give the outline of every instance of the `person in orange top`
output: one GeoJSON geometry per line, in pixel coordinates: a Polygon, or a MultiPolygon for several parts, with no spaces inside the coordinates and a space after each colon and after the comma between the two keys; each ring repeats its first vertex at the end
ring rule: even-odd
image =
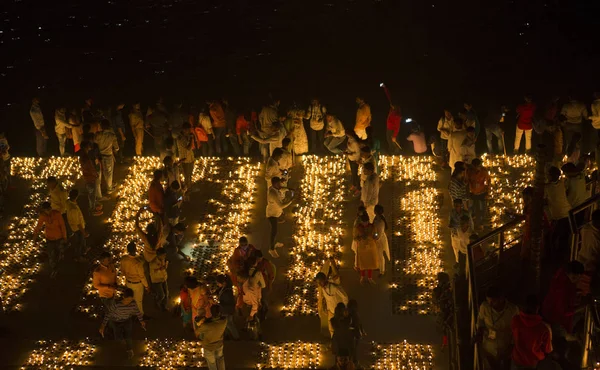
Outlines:
{"type": "Polygon", "coordinates": [[[367,139],[366,128],[371,125],[371,119],[372,119],[370,107],[361,97],[357,97],[356,102],[358,106],[355,124],[354,131],[358,137],[362,140],[367,139]]]}
{"type": "Polygon", "coordinates": [[[50,277],[53,278],[56,276],[57,272],[58,261],[62,252],[62,245],[66,243],[67,239],[67,233],[65,224],[61,213],[57,210],[53,210],[49,202],[44,202],[41,206],[37,224],[34,230],[34,234],[38,240],[41,236],[41,229],[45,226],[44,236],[46,239],[46,250],[48,255],[51,272],[50,277]]]}
{"type": "Polygon", "coordinates": [[[164,219],[164,204],[165,192],[161,182],[163,175],[163,170],[155,170],[153,174],[153,179],[150,185],[148,192],[148,196],[150,209],[156,216],[160,216],[161,219],[164,219]]]}
{"type": "Polygon", "coordinates": [[[92,282],[94,287],[98,290],[98,293],[102,302],[106,306],[109,300],[114,297],[116,288],[116,282],[117,276],[115,267],[112,261],[112,255],[108,252],[103,252],[99,259],[100,263],[93,272],[92,282]]]}
{"type": "Polygon", "coordinates": [[[216,146],[216,153],[220,154],[223,152],[227,152],[228,149],[226,133],[226,124],[225,113],[222,105],[219,101],[215,101],[209,102],[209,112],[213,122],[212,124],[213,128],[214,138],[216,146]]]}
{"type": "Polygon", "coordinates": [[[250,123],[244,114],[240,114],[237,118],[236,123],[236,132],[238,140],[239,145],[241,145],[243,149],[243,154],[248,156],[250,147],[252,142],[249,135],[249,127],[250,123]]]}
{"type": "Polygon", "coordinates": [[[227,263],[229,270],[231,279],[234,285],[237,285],[237,277],[238,273],[245,269],[245,263],[252,254],[255,253],[256,249],[252,244],[249,244],[247,238],[243,236],[239,238],[239,243],[232,254],[227,263]]]}
{"type": "Polygon", "coordinates": [[[474,158],[471,163],[471,164],[467,169],[466,177],[472,202],[472,212],[475,226],[482,229],[485,215],[487,211],[487,200],[491,180],[488,171],[482,164],[481,160],[478,158],[474,158]]]}

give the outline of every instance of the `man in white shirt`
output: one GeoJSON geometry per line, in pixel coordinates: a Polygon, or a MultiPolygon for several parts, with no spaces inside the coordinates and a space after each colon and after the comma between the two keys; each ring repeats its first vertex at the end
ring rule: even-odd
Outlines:
{"type": "Polygon", "coordinates": [[[274,258],[280,257],[275,249],[283,246],[283,243],[275,242],[277,235],[278,223],[281,223],[285,221],[279,218],[283,215],[283,210],[292,203],[294,194],[293,191],[283,192],[286,189],[282,187],[281,180],[278,176],[271,179],[271,185],[268,191],[267,199],[266,216],[269,221],[271,229],[270,240],[270,248],[269,253],[274,258]],[[289,199],[287,199],[287,193],[289,193],[289,199]]]}
{"type": "Polygon", "coordinates": [[[326,309],[329,326],[330,335],[333,336],[333,328],[331,324],[331,318],[333,318],[336,306],[340,303],[348,304],[348,296],[342,287],[329,281],[323,272],[319,272],[315,278],[318,288],[318,309],[319,315],[324,315],[326,309]]]}
{"type": "Polygon", "coordinates": [[[367,213],[369,217],[372,223],[375,216],[374,208],[378,204],[379,186],[379,177],[375,170],[374,166],[372,162],[368,162],[363,165],[363,173],[366,177],[361,189],[361,201],[366,209],[367,213]]]}
{"type": "Polygon", "coordinates": [[[585,104],[572,97],[569,97],[569,101],[562,106],[561,115],[565,117],[566,121],[564,125],[564,143],[565,149],[570,143],[574,134],[575,133],[582,134],[583,128],[583,121],[588,119],[589,113],[585,104]]]}
{"type": "MultiPolygon", "coordinates": [[[[262,135],[266,137],[262,137],[257,135],[250,135],[253,139],[261,144],[268,145],[268,155],[272,155],[274,150],[281,147],[283,139],[286,137],[287,133],[285,129],[279,121],[277,121],[272,123],[269,130],[269,135],[264,132],[258,134],[262,135]]],[[[262,154],[266,157],[267,153],[266,152],[262,154]]]]}
{"type": "Polygon", "coordinates": [[[67,133],[66,130],[69,125],[66,118],[66,108],[62,107],[55,110],[55,130],[59,143],[59,151],[61,156],[64,156],[65,152],[65,145],[67,137],[67,133]]]}
{"type": "Polygon", "coordinates": [[[331,114],[326,114],[327,127],[325,137],[325,146],[331,153],[336,154],[340,154],[344,151],[338,147],[346,140],[345,130],[342,122],[331,114]]]}
{"type": "MultiPolygon", "coordinates": [[[[282,177],[282,171],[279,162],[282,156],[282,148],[277,148],[269,158],[265,166],[265,179],[267,183],[268,188],[271,183],[272,178],[277,177],[282,177]]],[[[281,182],[284,182],[283,178],[281,182]]]]}
{"type": "Polygon", "coordinates": [[[290,138],[284,138],[282,141],[282,148],[281,146],[282,153],[281,157],[279,161],[279,165],[281,170],[288,171],[288,179],[289,177],[289,172],[293,166],[293,160],[292,155],[289,148],[290,148],[291,140],[290,138]]]}
{"type": "Polygon", "coordinates": [[[119,151],[117,136],[112,129],[110,122],[104,119],[101,123],[101,131],[96,134],[95,141],[99,148],[102,162],[102,176],[106,183],[107,189],[107,193],[111,194],[113,190],[113,178],[115,158],[114,157],[114,153],[119,151]]]}
{"type": "Polygon", "coordinates": [[[600,210],[595,210],[592,214],[590,222],[582,227],[580,231],[581,239],[581,248],[577,256],[577,260],[583,264],[586,272],[594,274],[597,270],[598,264],[600,260],[600,210]]]}
{"type": "Polygon", "coordinates": [[[351,173],[351,179],[352,184],[349,191],[353,192],[353,196],[358,196],[360,193],[360,178],[358,174],[358,170],[360,162],[361,156],[361,148],[356,135],[353,131],[346,133],[347,141],[347,148],[345,152],[350,165],[351,173]]]}
{"type": "Polygon", "coordinates": [[[45,129],[45,123],[43,115],[40,106],[40,101],[37,97],[32,99],[32,104],[30,110],[30,116],[34,124],[36,131],[35,130],[36,140],[36,149],[38,156],[42,157],[46,155],[47,145],[48,136],[45,129]]]}
{"type": "Polygon", "coordinates": [[[305,119],[310,120],[311,138],[311,153],[317,153],[317,151],[322,151],[323,147],[324,131],[325,126],[324,121],[326,109],[317,99],[313,99],[311,105],[306,112],[305,119]]]}

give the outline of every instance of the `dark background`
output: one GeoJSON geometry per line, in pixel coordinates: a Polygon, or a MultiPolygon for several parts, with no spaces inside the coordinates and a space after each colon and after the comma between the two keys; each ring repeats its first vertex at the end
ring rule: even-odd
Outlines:
{"type": "Polygon", "coordinates": [[[281,98],[283,109],[295,103],[303,107],[315,95],[349,127],[353,125],[356,95],[364,96],[372,107],[374,124],[380,133],[384,127],[388,103],[378,83],[385,81],[406,117],[412,116],[432,134],[445,106],[457,112],[465,101],[472,101],[482,120],[489,109],[503,103],[513,106],[520,102],[524,93],[531,93],[540,105],[553,95],[566,96],[572,93],[588,104],[594,89],[598,89],[600,8],[599,1],[525,0],[506,1],[310,0],[203,0],[71,0],[53,1],[9,0],[1,2],[0,45],[0,124],[9,137],[13,154],[34,154],[33,126],[28,113],[31,97],[40,96],[49,134],[53,134],[53,112],[57,105],[80,107],[86,97],[93,97],[99,107],[118,102],[151,104],[161,95],[169,106],[178,99],[201,107],[207,98],[228,97],[234,106],[241,109],[258,108],[267,101],[269,93],[281,98]]]}

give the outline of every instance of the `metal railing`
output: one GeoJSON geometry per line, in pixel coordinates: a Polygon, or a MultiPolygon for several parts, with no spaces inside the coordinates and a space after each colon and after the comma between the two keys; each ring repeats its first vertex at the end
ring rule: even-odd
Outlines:
{"type": "MultiPolygon", "coordinates": [[[[501,278],[503,269],[508,261],[513,260],[512,256],[518,251],[518,248],[512,248],[519,243],[522,238],[522,233],[516,233],[515,237],[510,237],[511,232],[521,224],[525,220],[524,216],[518,215],[515,219],[500,227],[492,231],[476,241],[468,245],[467,250],[468,294],[468,308],[471,314],[471,337],[475,338],[477,331],[477,315],[479,306],[481,303],[480,299],[484,289],[490,284],[484,284],[478,285],[478,274],[496,275],[493,279],[487,279],[486,283],[501,278]],[[476,252],[479,248],[483,251],[488,250],[488,253],[482,258],[476,261],[476,252]],[[491,243],[495,249],[491,250],[485,246],[491,243]],[[512,253],[507,253],[510,249],[512,253]]],[[[481,359],[479,355],[479,349],[477,345],[474,348],[474,370],[482,369],[481,359]]]]}
{"type": "Polygon", "coordinates": [[[581,247],[581,241],[580,232],[581,228],[591,220],[591,215],[594,210],[596,210],[600,201],[600,194],[595,194],[583,203],[569,211],[569,220],[571,231],[571,260],[575,260],[581,247]]]}

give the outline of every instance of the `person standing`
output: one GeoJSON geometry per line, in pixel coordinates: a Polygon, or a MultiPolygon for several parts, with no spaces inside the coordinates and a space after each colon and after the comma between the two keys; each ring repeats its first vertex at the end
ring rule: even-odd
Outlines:
{"type": "Polygon", "coordinates": [[[236,304],[236,300],[234,297],[231,280],[229,279],[227,275],[219,275],[216,279],[217,286],[219,287],[216,293],[218,304],[221,310],[221,314],[225,316],[227,322],[226,326],[229,333],[234,340],[239,340],[240,336],[234,318],[236,304]]]}
{"type": "Polygon", "coordinates": [[[127,246],[127,254],[122,257],[120,261],[120,269],[126,281],[126,287],[132,290],[134,299],[142,315],[144,314],[143,305],[143,301],[144,291],[150,292],[149,286],[144,271],[144,262],[142,257],[137,254],[137,248],[135,242],[131,241],[127,246]]]}
{"type": "Polygon", "coordinates": [[[166,258],[166,251],[163,247],[156,249],[156,256],[150,263],[150,274],[152,285],[152,290],[155,296],[155,300],[156,304],[163,312],[167,312],[167,307],[169,295],[167,280],[168,275],[167,270],[169,262],[166,258]]]}
{"type": "Polygon", "coordinates": [[[290,138],[287,137],[282,140],[281,153],[281,157],[278,162],[280,170],[286,172],[288,181],[291,175],[290,172],[293,166],[293,158],[292,154],[290,150],[291,142],[290,138]]]}
{"type": "Polygon", "coordinates": [[[208,319],[204,318],[200,319],[195,331],[195,335],[200,341],[204,351],[204,356],[209,370],[225,370],[225,360],[223,350],[224,333],[227,326],[227,320],[221,316],[221,311],[219,305],[213,305],[211,308],[211,317],[208,319]]]}
{"type": "Polygon", "coordinates": [[[178,137],[182,129],[183,122],[188,122],[188,115],[184,113],[183,106],[183,102],[178,102],[174,107],[173,111],[169,114],[168,119],[168,123],[171,130],[171,136],[173,140],[177,140],[178,137]]]}
{"type": "Polygon", "coordinates": [[[86,243],[86,239],[89,235],[85,228],[86,224],[82,213],[77,203],[79,192],[77,189],[71,189],[69,193],[69,198],[67,202],[67,211],[66,211],[68,223],[72,232],[76,243],[75,254],[75,261],[84,262],[86,261],[85,256],[87,254],[88,250],[86,243]]]}
{"type": "Polygon", "coordinates": [[[380,185],[379,180],[379,175],[375,172],[375,168],[372,162],[368,162],[363,165],[363,173],[366,177],[364,182],[361,188],[361,201],[364,206],[365,207],[371,223],[375,216],[375,207],[379,202],[379,189],[380,185]]]}
{"type": "Polygon", "coordinates": [[[251,142],[249,134],[250,127],[250,123],[245,114],[239,114],[236,120],[236,132],[238,143],[242,148],[242,151],[245,156],[248,156],[251,145],[251,142]]]}
{"type": "Polygon", "coordinates": [[[327,315],[327,319],[328,323],[330,336],[332,337],[334,333],[331,323],[331,319],[334,317],[335,309],[339,303],[348,304],[348,296],[342,287],[329,281],[324,272],[318,272],[315,277],[315,281],[317,285],[318,307],[319,316],[327,315]]]}
{"type": "Polygon", "coordinates": [[[456,118],[453,122],[453,127],[448,137],[448,139],[449,165],[452,171],[454,171],[455,165],[456,162],[463,161],[463,145],[467,138],[467,131],[468,130],[464,129],[463,122],[461,118],[456,118]]]}
{"type": "Polygon", "coordinates": [[[209,105],[209,112],[212,119],[212,127],[214,135],[217,156],[228,151],[228,147],[226,135],[226,124],[225,113],[222,105],[219,101],[215,100],[208,103],[209,105]]]}
{"type": "Polygon", "coordinates": [[[533,119],[537,106],[532,102],[532,98],[529,96],[524,96],[525,103],[520,105],[516,107],[517,119],[516,133],[514,147],[514,152],[518,154],[520,146],[522,135],[525,134],[525,148],[528,153],[531,149],[531,140],[533,125],[533,119]]]}
{"type": "Polygon", "coordinates": [[[42,237],[41,231],[44,227],[44,236],[46,240],[46,251],[48,255],[49,266],[51,271],[50,276],[52,278],[56,277],[59,258],[62,253],[62,249],[67,240],[67,233],[64,220],[60,212],[52,209],[50,202],[43,202],[40,208],[38,221],[34,230],[34,233],[36,240],[42,237]]]}
{"type": "Polygon", "coordinates": [[[584,267],[582,263],[578,261],[570,261],[566,266],[558,269],[551,281],[548,292],[542,304],[542,316],[551,326],[553,337],[563,337],[567,339],[572,339],[574,317],[579,299],[579,293],[577,285],[584,273],[584,267]]]}
{"type": "Polygon", "coordinates": [[[71,130],[74,146],[74,153],[78,153],[81,149],[81,144],[83,140],[83,127],[76,109],[72,109],[69,115],[68,120],[68,126],[71,130]]]}
{"type": "Polygon", "coordinates": [[[471,166],[468,166],[466,173],[466,178],[469,189],[470,197],[472,204],[472,211],[474,218],[474,223],[476,227],[483,229],[484,219],[487,212],[487,199],[491,183],[491,179],[487,169],[483,166],[481,161],[478,157],[472,160],[471,166]]]}
{"type": "Polygon", "coordinates": [[[36,149],[38,156],[43,157],[46,155],[47,148],[47,144],[48,136],[46,132],[44,118],[41,109],[40,105],[40,101],[37,97],[32,99],[32,104],[30,108],[30,116],[34,124],[35,129],[36,141],[36,149]]]}
{"type": "MultiPolygon", "coordinates": [[[[586,179],[584,173],[575,164],[568,162],[563,165],[561,169],[565,176],[565,187],[567,198],[572,209],[585,202],[590,196],[586,187],[586,179]]],[[[584,213],[580,213],[575,216],[579,225],[583,222],[584,213]]]]}
{"type": "Polygon", "coordinates": [[[225,136],[227,140],[231,146],[233,150],[233,154],[237,156],[241,155],[240,146],[237,139],[236,128],[236,116],[234,111],[231,107],[229,103],[228,99],[222,99],[222,104],[223,106],[226,125],[226,129],[225,136]]]}
{"type": "Polygon", "coordinates": [[[546,213],[553,225],[551,239],[552,243],[550,251],[554,258],[558,260],[565,258],[568,254],[568,250],[570,234],[569,212],[571,207],[567,197],[564,181],[561,177],[561,170],[553,166],[548,169],[548,181],[544,189],[546,205],[546,213]]]}
{"type": "Polygon", "coordinates": [[[360,273],[360,283],[363,284],[367,281],[372,284],[376,283],[372,278],[372,271],[378,269],[379,269],[379,259],[377,245],[375,241],[375,229],[367,214],[363,214],[360,218],[360,222],[354,226],[353,235],[356,248],[356,266],[360,273]]]}
{"type": "MultiPolygon", "coordinates": [[[[238,279],[241,284],[242,290],[241,288],[242,301],[252,308],[247,319],[248,323],[257,319],[261,320],[257,315],[260,309],[262,300],[262,291],[266,285],[266,284],[261,273],[254,269],[250,270],[245,269],[238,275],[238,279]]],[[[255,261],[255,258],[251,257],[255,261]]]]}
{"type": "Polygon", "coordinates": [[[449,195],[454,203],[457,199],[460,200],[464,207],[467,207],[469,199],[468,192],[468,185],[466,176],[466,172],[464,167],[457,167],[452,173],[451,178],[449,184],[449,195]]]}
{"type": "Polygon", "coordinates": [[[518,307],[506,300],[505,296],[497,286],[491,286],[486,293],[486,300],[480,305],[479,312],[477,319],[477,329],[476,342],[481,344],[481,350],[484,363],[484,369],[506,369],[510,358],[510,353],[512,341],[512,336],[511,325],[513,318],[519,314],[518,307]]]}
{"type": "Polygon", "coordinates": [[[100,151],[102,174],[106,184],[107,190],[107,194],[111,194],[113,191],[113,179],[115,159],[114,153],[119,151],[119,149],[117,137],[113,131],[109,121],[107,120],[102,120],[101,125],[101,131],[95,135],[95,141],[97,144],[100,151]]]}
{"type": "MultiPolygon", "coordinates": [[[[173,181],[167,189],[166,188],[164,206],[166,219],[172,234],[173,227],[179,223],[179,219],[181,212],[181,207],[183,200],[183,196],[181,190],[180,183],[177,181],[173,181]]],[[[173,240],[173,245],[177,244],[173,240]]]]}
{"type": "Polygon", "coordinates": [[[383,206],[377,204],[374,209],[375,213],[375,217],[373,221],[375,232],[375,238],[378,252],[379,260],[379,277],[383,277],[385,275],[386,267],[386,261],[385,257],[386,255],[388,260],[391,260],[388,239],[386,233],[388,226],[387,221],[384,215],[384,210],[383,206]]]}
{"type": "Polygon", "coordinates": [[[561,114],[566,120],[564,126],[563,125],[565,135],[564,140],[565,146],[570,143],[575,133],[577,133],[582,137],[584,133],[583,129],[584,121],[588,119],[589,113],[586,106],[575,98],[570,95],[569,101],[562,106],[561,114]]]}
{"type": "Polygon", "coordinates": [[[280,166],[279,162],[281,159],[283,152],[281,148],[276,148],[271,156],[270,156],[265,165],[265,179],[268,187],[271,183],[271,179],[275,177],[280,177],[284,185],[288,181],[283,178],[284,174],[280,166]]]}
{"type": "Polygon", "coordinates": [[[397,138],[401,125],[401,121],[402,117],[401,115],[400,108],[390,103],[390,108],[388,114],[386,124],[386,136],[388,145],[388,149],[391,154],[399,154],[400,148],[397,142],[397,138]]]}
{"type": "Polygon", "coordinates": [[[117,279],[116,270],[110,253],[105,251],[100,254],[99,263],[93,272],[92,281],[93,287],[97,289],[100,299],[105,306],[108,306],[108,301],[114,297],[116,291],[117,279]]]}
{"type": "Polygon", "coordinates": [[[81,143],[80,158],[80,165],[85,184],[86,190],[88,194],[88,210],[92,216],[100,216],[103,214],[102,209],[102,205],[97,202],[98,200],[96,194],[96,184],[99,175],[95,163],[95,159],[89,154],[92,147],[91,142],[85,141],[81,143]]]}
{"type": "Polygon", "coordinates": [[[448,151],[449,144],[448,143],[450,136],[455,129],[454,118],[451,112],[447,108],[444,112],[444,116],[439,119],[437,129],[440,133],[440,137],[441,141],[440,143],[444,152],[448,151]]]}
{"type": "Polygon", "coordinates": [[[214,144],[216,137],[214,128],[211,119],[210,115],[206,112],[206,108],[199,113],[198,120],[199,127],[203,129],[206,133],[207,137],[206,145],[202,144],[202,148],[207,148],[202,150],[203,155],[208,156],[213,156],[214,152],[214,144]]]}
{"type": "Polygon", "coordinates": [[[306,113],[305,119],[309,120],[310,124],[311,134],[311,152],[315,154],[323,151],[324,138],[325,120],[325,116],[327,112],[326,108],[320,104],[319,100],[315,98],[312,100],[311,104],[307,110],[306,113]]]}
{"type": "Polygon", "coordinates": [[[593,276],[598,270],[600,259],[600,210],[597,209],[592,212],[591,221],[583,226],[580,230],[581,240],[581,248],[577,256],[577,261],[583,264],[585,272],[593,276]]]}
{"type": "Polygon", "coordinates": [[[288,196],[283,193],[284,188],[282,186],[281,180],[278,176],[271,179],[271,185],[268,191],[267,199],[266,216],[269,221],[271,230],[270,237],[270,247],[269,254],[274,258],[278,258],[279,256],[275,248],[283,247],[283,243],[279,242],[276,243],[278,224],[286,221],[282,218],[284,208],[288,207],[292,203],[294,194],[293,191],[285,192],[290,194],[289,199],[288,196]]]}
{"type": "Polygon", "coordinates": [[[163,170],[155,170],[153,174],[153,180],[152,180],[149,188],[148,193],[149,206],[156,219],[160,219],[164,224],[164,204],[165,192],[161,182],[163,178],[163,170]]]}
{"type": "Polygon", "coordinates": [[[123,111],[125,104],[121,103],[116,105],[111,117],[112,125],[113,130],[117,138],[118,146],[120,150],[116,152],[116,158],[120,164],[124,164],[124,156],[123,152],[125,147],[126,136],[125,131],[126,131],[123,116],[123,111]]]}
{"type": "Polygon", "coordinates": [[[185,180],[185,187],[188,192],[191,188],[192,184],[193,171],[195,159],[194,150],[193,152],[194,144],[194,138],[191,132],[191,127],[188,122],[184,122],[179,136],[178,135],[177,141],[179,156],[185,180]]]}
{"type": "Polygon", "coordinates": [[[424,133],[419,126],[413,123],[412,133],[407,137],[407,141],[412,142],[413,144],[413,149],[416,154],[422,154],[426,153],[428,149],[424,133]]]}
{"type": "Polygon", "coordinates": [[[141,156],[143,152],[143,146],[144,134],[145,126],[144,117],[141,111],[141,107],[140,103],[135,103],[132,108],[131,112],[129,114],[129,121],[133,134],[135,142],[135,151],[137,156],[141,156]]]}
{"type": "Polygon", "coordinates": [[[344,151],[338,147],[346,140],[346,135],[344,127],[341,121],[330,113],[326,115],[327,128],[326,129],[324,145],[331,153],[336,154],[340,154],[344,151]]]}
{"type": "MultiPolygon", "coordinates": [[[[52,209],[57,211],[61,214],[66,226],[67,224],[67,214],[66,216],[67,209],[68,193],[62,186],[54,176],[49,176],[46,181],[48,187],[49,193],[50,202],[52,209]]],[[[69,234],[69,229],[67,229],[67,233],[69,234]]]]}
{"type": "Polygon", "coordinates": [[[106,314],[99,329],[100,334],[104,337],[105,328],[107,324],[110,326],[114,334],[115,340],[124,340],[126,345],[126,352],[130,360],[134,355],[132,343],[132,318],[137,317],[143,329],[146,330],[145,320],[143,322],[143,315],[138,308],[134,299],[134,292],[129,288],[125,288],[122,299],[116,303],[114,299],[110,299],[107,303],[108,309],[106,314]]]}
{"type": "Polygon", "coordinates": [[[292,138],[292,144],[293,150],[296,155],[300,155],[304,154],[308,152],[308,140],[303,120],[305,113],[298,109],[292,109],[288,114],[292,121],[291,132],[287,132],[288,137],[292,138]]]}
{"type": "Polygon", "coordinates": [[[157,153],[161,159],[165,157],[166,150],[165,141],[168,136],[171,136],[170,129],[168,125],[168,121],[166,113],[164,110],[156,108],[152,109],[148,108],[150,113],[146,117],[146,128],[150,128],[153,137],[155,149],[157,153]]]}
{"type": "Polygon", "coordinates": [[[493,146],[493,140],[494,136],[496,136],[498,153],[503,154],[504,152],[504,131],[503,127],[508,110],[506,106],[502,105],[499,109],[491,112],[487,117],[485,125],[487,149],[490,154],[494,153],[493,146]]]}
{"type": "Polygon", "coordinates": [[[363,140],[367,139],[366,128],[371,125],[371,119],[372,119],[370,107],[361,97],[357,97],[356,102],[358,106],[355,124],[354,131],[357,137],[363,140]]]}
{"type": "Polygon", "coordinates": [[[464,126],[467,128],[472,126],[475,130],[475,137],[478,137],[481,129],[479,120],[476,112],[473,108],[472,104],[468,103],[463,104],[464,109],[463,116],[464,122],[464,126]]]}
{"type": "Polygon", "coordinates": [[[550,327],[546,324],[538,313],[539,309],[538,301],[536,296],[532,295],[527,297],[525,307],[521,309],[518,315],[513,317],[511,323],[511,327],[513,343],[513,347],[511,355],[511,369],[518,370],[536,369],[539,362],[552,352],[552,333],[550,327]]]}
{"type": "Polygon", "coordinates": [[[55,131],[58,139],[59,145],[59,150],[60,156],[65,156],[65,145],[67,138],[67,131],[68,123],[66,117],[66,108],[62,107],[55,110],[55,131]]]}
{"type": "Polygon", "coordinates": [[[361,148],[357,138],[355,132],[346,132],[347,142],[347,148],[345,152],[350,165],[351,175],[351,184],[350,190],[353,196],[357,196],[361,194],[361,181],[358,171],[359,165],[361,161],[361,148]]]}

